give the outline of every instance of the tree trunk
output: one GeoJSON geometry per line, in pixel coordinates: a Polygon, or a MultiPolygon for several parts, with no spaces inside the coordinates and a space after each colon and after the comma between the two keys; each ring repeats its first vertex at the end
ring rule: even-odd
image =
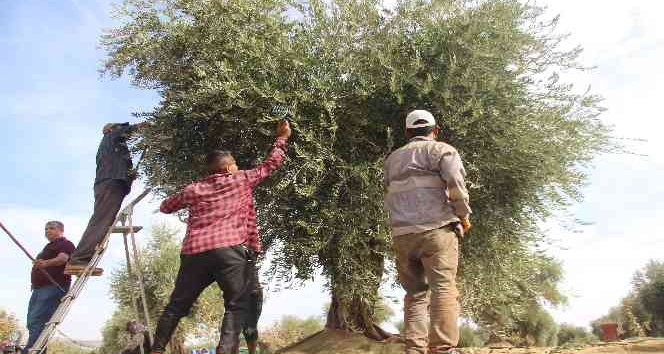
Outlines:
{"type": "Polygon", "coordinates": [[[345,331],[360,332],[369,338],[379,341],[396,338],[393,334],[386,332],[374,322],[374,310],[376,306],[376,302],[379,298],[379,289],[384,270],[384,256],[387,245],[385,240],[380,238],[357,238],[351,255],[345,255],[361,261],[341,264],[336,264],[342,259],[341,255],[348,251],[337,247],[342,242],[331,242],[332,250],[328,254],[336,255],[328,258],[328,274],[330,274],[331,294],[331,301],[327,317],[326,328],[345,331]],[[357,279],[364,279],[362,282],[357,279]]]}
{"type": "Polygon", "coordinates": [[[385,331],[376,324],[373,320],[373,304],[354,296],[349,302],[341,301],[341,297],[333,291],[331,303],[327,317],[326,328],[340,330],[358,332],[362,332],[369,338],[379,341],[390,339],[395,337],[395,335],[385,331]]]}

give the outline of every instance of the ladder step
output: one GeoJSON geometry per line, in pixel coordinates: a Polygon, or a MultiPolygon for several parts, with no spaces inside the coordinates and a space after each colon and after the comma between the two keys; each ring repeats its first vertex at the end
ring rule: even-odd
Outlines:
{"type": "Polygon", "coordinates": [[[131,228],[128,226],[114,226],[111,231],[113,233],[122,233],[120,234],[131,233],[132,231],[135,233],[139,231],[144,227],[140,226],[134,226],[131,228]]]}

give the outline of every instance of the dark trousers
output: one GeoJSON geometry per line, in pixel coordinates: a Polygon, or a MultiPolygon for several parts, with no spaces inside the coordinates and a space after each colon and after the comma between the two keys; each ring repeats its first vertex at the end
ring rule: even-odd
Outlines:
{"type": "Polygon", "coordinates": [[[248,342],[256,342],[258,339],[258,334],[257,327],[260,316],[262,312],[263,296],[263,291],[259,279],[259,268],[256,262],[257,260],[255,253],[251,250],[247,266],[247,271],[248,311],[246,324],[243,330],[244,339],[248,342]]]}
{"type": "Polygon", "coordinates": [[[246,248],[240,245],[216,249],[192,255],[180,255],[181,262],[174,288],[169,301],[158,321],[152,351],[163,352],[180,319],[188,314],[191,308],[203,290],[212,283],[216,281],[223,293],[224,305],[225,310],[222,322],[219,347],[222,353],[232,353],[232,349],[239,344],[239,336],[240,332],[246,324],[246,316],[248,308],[247,293],[247,261],[248,257],[246,248]]]}
{"type": "Polygon", "coordinates": [[[123,201],[129,190],[127,183],[121,180],[106,180],[95,185],[94,190],[95,201],[93,214],[74,253],[71,256],[70,264],[87,264],[91,259],[95,251],[96,246],[100,243],[115,219],[123,201]]]}

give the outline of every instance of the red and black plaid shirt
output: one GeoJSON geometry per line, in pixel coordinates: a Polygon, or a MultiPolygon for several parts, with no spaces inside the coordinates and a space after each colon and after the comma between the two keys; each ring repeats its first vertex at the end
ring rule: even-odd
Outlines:
{"type": "Polygon", "coordinates": [[[185,208],[189,210],[188,226],[181,250],[181,254],[194,254],[214,249],[244,244],[260,252],[262,247],[257,231],[256,214],[253,202],[253,188],[274,171],[281,165],[285,157],[286,139],[278,138],[274,144],[271,153],[262,164],[251,170],[243,170],[233,174],[223,173],[214,174],[189,185],[181,192],[163,201],[160,208],[162,213],[172,213],[185,208]]]}

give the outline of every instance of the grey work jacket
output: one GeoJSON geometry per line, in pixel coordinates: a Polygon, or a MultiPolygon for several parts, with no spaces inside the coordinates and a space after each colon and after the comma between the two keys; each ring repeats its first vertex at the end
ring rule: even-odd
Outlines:
{"type": "Polygon", "coordinates": [[[466,173],[457,150],[449,144],[424,137],[415,137],[407,144],[391,153],[385,161],[384,173],[386,190],[385,199],[385,206],[389,213],[392,235],[397,236],[436,229],[467,216],[471,213],[469,198],[464,179],[466,173]]]}

